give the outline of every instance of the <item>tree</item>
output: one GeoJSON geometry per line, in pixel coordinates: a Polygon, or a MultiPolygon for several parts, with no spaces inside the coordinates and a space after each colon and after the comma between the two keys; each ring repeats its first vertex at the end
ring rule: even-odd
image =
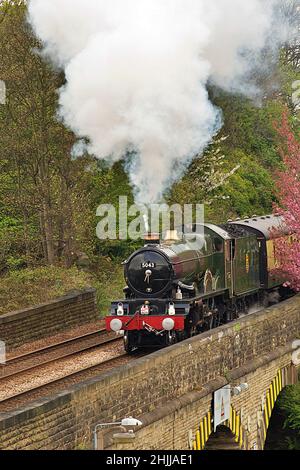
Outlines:
{"type": "Polygon", "coordinates": [[[284,58],[286,63],[298,69],[300,65],[300,45],[299,41],[300,15],[300,9],[298,0],[281,0],[279,8],[281,16],[285,20],[290,32],[289,39],[283,50],[284,58]]]}
{"type": "Polygon", "coordinates": [[[288,280],[293,288],[298,291],[300,290],[300,143],[298,139],[295,135],[290,124],[287,112],[284,112],[281,125],[276,127],[281,140],[281,152],[284,165],[283,169],[277,172],[276,176],[279,205],[275,206],[275,210],[282,215],[293,236],[288,239],[280,239],[275,242],[276,257],[279,265],[277,271],[284,275],[288,280]]]}
{"type": "Polygon", "coordinates": [[[31,34],[29,27],[24,20],[26,9],[25,2],[20,2],[16,5],[8,1],[5,5],[5,15],[0,27],[1,46],[0,57],[0,70],[2,79],[6,82],[7,90],[7,102],[2,112],[0,124],[1,136],[1,159],[7,159],[7,167],[11,180],[10,184],[16,189],[13,194],[12,205],[17,206],[20,215],[22,215],[24,230],[24,240],[28,239],[27,232],[28,222],[32,214],[32,206],[38,208],[40,229],[44,258],[50,264],[54,263],[55,257],[52,214],[51,179],[50,175],[54,149],[51,145],[50,135],[53,130],[54,99],[55,91],[58,85],[57,77],[42,62],[42,58],[31,52],[40,46],[31,34]]]}
{"type": "Polygon", "coordinates": [[[0,108],[0,165],[6,176],[0,182],[0,217],[2,205],[2,217],[10,217],[14,220],[19,219],[23,234],[19,238],[19,252],[23,252],[28,262],[31,258],[42,260],[49,264],[62,261],[69,267],[72,263],[76,246],[76,231],[74,225],[74,215],[78,182],[86,164],[84,160],[73,162],[71,158],[71,150],[76,138],[56,117],[58,102],[57,90],[64,82],[64,74],[53,70],[40,54],[41,45],[32,33],[30,26],[26,21],[26,1],[15,2],[7,1],[0,6],[1,15],[0,28],[0,78],[6,82],[7,94],[6,105],[0,108]]]}
{"type": "MultiPolygon", "coordinates": [[[[71,150],[76,140],[75,136],[57,119],[58,99],[58,89],[64,84],[65,78],[62,72],[53,68],[40,53],[42,47],[26,20],[26,1],[0,0],[0,79],[6,81],[7,97],[5,106],[0,106],[0,273],[18,260],[22,266],[25,259],[26,264],[63,264],[69,266],[85,253],[91,257],[96,254],[118,253],[121,246],[111,247],[96,239],[96,209],[99,204],[116,201],[116,195],[123,194],[133,195],[122,165],[115,165],[110,170],[92,156],[86,155],[79,159],[73,159],[71,150]]],[[[123,242],[122,252],[128,249],[123,242]]]]}
{"type": "Polygon", "coordinates": [[[186,175],[178,182],[174,184],[168,196],[169,202],[183,205],[189,203],[202,203],[208,206],[212,204],[217,199],[225,199],[219,193],[219,189],[225,186],[230,179],[240,168],[239,164],[233,166],[229,169],[224,169],[225,160],[225,156],[222,152],[221,146],[227,139],[227,137],[218,137],[209,147],[203,155],[198,156],[191,164],[186,175]]]}

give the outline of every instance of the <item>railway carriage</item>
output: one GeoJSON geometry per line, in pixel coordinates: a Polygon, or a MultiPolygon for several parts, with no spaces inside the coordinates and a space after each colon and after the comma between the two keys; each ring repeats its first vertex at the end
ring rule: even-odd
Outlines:
{"type": "Polygon", "coordinates": [[[275,278],[272,273],[275,263],[273,239],[279,237],[289,237],[290,233],[281,217],[276,215],[231,221],[219,226],[210,224],[196,225],[184,228],[183,233],[178,236],[178,231],[170,231],[160,240],[149,240],[144,247],[132,254],[124,264],[126,286],[124,290],[125,299],[112,302],[110,315],[106,319],[106,326],[109,331],[124,332],[124,344],[127,352],[131,352],[138,348],[167,346],[186,338],[229,322],[248,312],[253,306],[266,305],[289,295],[288,289],[283,287],[284,280],[275,278]]]}

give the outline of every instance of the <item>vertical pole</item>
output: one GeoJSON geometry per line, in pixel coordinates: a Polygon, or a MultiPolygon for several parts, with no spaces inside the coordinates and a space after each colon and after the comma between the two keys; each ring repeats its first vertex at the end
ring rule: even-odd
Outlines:
{"type": "Polygon", "coordinates": [[[97,427],[96,427],[93,433],[94,446],[94,450],[98,450],[97,434],[97,427]]]}

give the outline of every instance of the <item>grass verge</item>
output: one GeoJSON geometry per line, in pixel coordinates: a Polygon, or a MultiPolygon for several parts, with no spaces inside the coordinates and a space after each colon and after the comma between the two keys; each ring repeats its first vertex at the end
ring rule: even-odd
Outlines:
{"type": "Polygon", "coordinates": [[[111,300],[122,296],[122,288],[124,287],[123,272],[122,267],[111,263],[103,267],[98,266],[96,270],[91,273],[78,270],[76,267],[69,269],[54,266],[40,267],[11,272],[0,278],[0,315],[16,310],[20,310],[53,300],[75,290],[82,290],[88,287],[94,287],[97,291],[97,304],[102,317],[108,313],[111,300]]]}

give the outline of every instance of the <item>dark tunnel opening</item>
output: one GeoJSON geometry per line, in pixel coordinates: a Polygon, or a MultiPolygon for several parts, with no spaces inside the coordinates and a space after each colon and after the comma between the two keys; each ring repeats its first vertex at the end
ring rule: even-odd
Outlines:
{"type": "Polygon", "coordinates": [[[204,450],[209,450],[207,451],[216,450],[240,450],[239,444],[235,440],[235,436],[228,427],[222,425],[217,428],[216,432],[211,435],[206,445],[204,450]]]}

